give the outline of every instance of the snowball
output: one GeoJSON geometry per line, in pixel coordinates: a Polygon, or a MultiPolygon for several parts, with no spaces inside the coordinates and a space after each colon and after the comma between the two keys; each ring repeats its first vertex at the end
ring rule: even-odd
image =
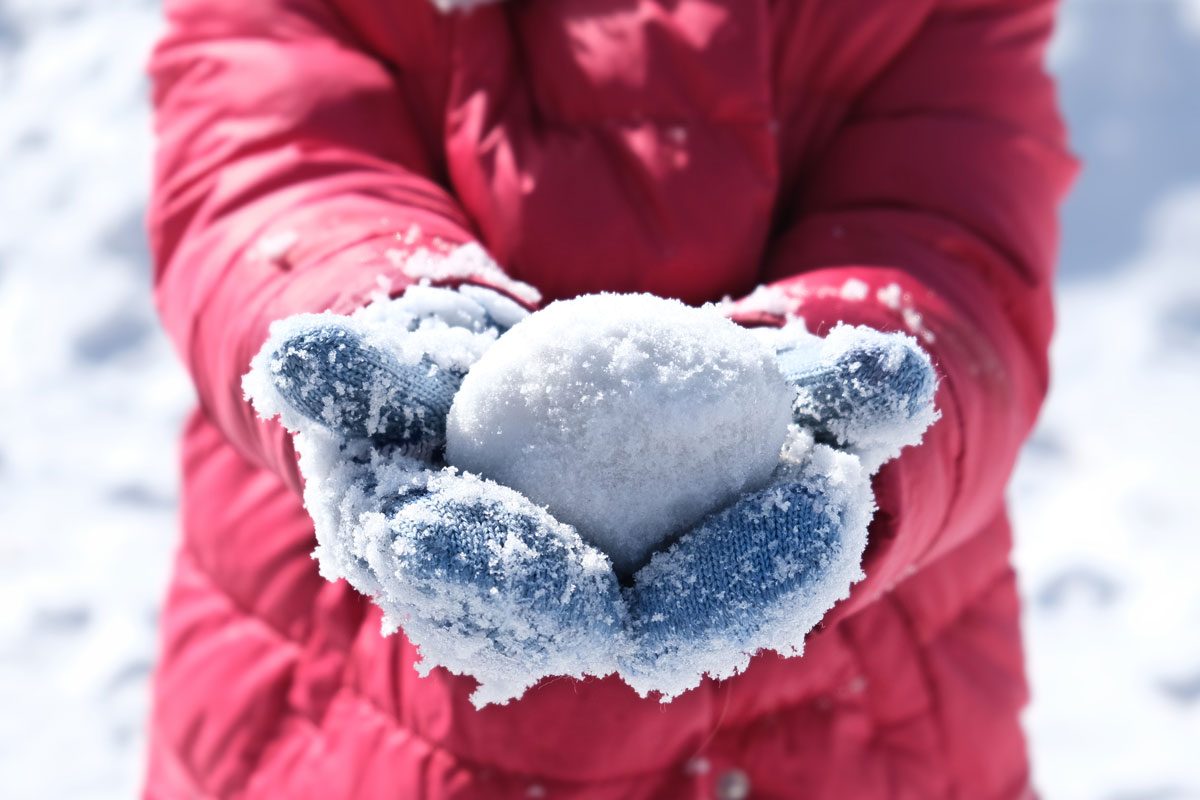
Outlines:
{"type": "Polygon", "coordinates": [[[610,556],[618,572],[628,575],[669,539],[743,492],[765,483],[777,462],[787,432],[793,395],[778,367],[771,347],[712,308],[696,308],[655,296],[602,294],[558,302],[519,323],[484,354],[467,375],[451,409],[447,427],[447,460],[452,464],[514,488],[579,530],[580,535],[610,556]]]}

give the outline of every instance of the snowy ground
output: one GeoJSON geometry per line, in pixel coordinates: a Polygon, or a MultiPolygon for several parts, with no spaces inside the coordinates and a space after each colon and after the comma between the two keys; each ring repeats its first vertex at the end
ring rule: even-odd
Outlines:
{"type": "MultiPolygon", "coordinates": [[[[0,794],[8,798],[124,798],[136,793],[157,604],[173,547],[176,486],[173,444],[191,394],[151,314],[140,218],[148,176],[149,137],[140,67],[157,25],[157,4],[148,0],[0,0],[0,410],[0,794]]],[[[1024,457],[1013,487],[1035,701],[1027,716],[1040,787],[1049,800],[1180,800],[1200,797],[1200,654],[1200,531],[1187,500],[1195,496],[1193,454],[1200,442],[1200,417],[1187,412],[1200,401],[1200,41],[1200,3],[1169,0],[1069,0],[1054,58],[1078,150],[1090,166],[1067,210],[1055,386],[1040,426],[1024,457]]]]}

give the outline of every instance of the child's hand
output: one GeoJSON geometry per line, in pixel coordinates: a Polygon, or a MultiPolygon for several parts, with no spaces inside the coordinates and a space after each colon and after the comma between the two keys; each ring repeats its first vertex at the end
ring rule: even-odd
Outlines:
{"type": "Polygon", "coordinates": [[[797,390],[794,418],[809,434],[794,441],[768,487],[746,494],[730,507],[711,515],[635,574],[635,585],[627,590],[629,649],[621,664],[621,675],[640,692],[658,691],[668,698],[697,685],[704,674],[719,678],[740,671],[757,651],[770,648],[786,655],[798,654],[808,633],[862,575],[860,564],[874,507],[869,475],[906,445],[915,444],[937,416],[932,402],[937,379],[929,358],[910,337],[842,326],[823,339],[803,334],[778,352],[784,373],[797,390]]]}
{"type": "Polygon", "coordinates": [[[315,522],[321,573],[330,579],[344,578],[382,607],[386,628],[403,627],[430,666],[443,666],[481,681],[473,699],[478,705],[515,698],[544,675],[607,674],[615,669],[615,642],[621,639],[624,611],[617,581],[607,558],[581,540],[577,533],[512,489],[442,466],[446,416],[464,374],[494,339],[524,315],[472,289],[472,299],[448,290],[428,290],[360,312],[364,317],[313,315],[288,321],[266,344],[246,385],[259,413],[280,415],[295,435],[305,479],[305,503],[315,522]]]}

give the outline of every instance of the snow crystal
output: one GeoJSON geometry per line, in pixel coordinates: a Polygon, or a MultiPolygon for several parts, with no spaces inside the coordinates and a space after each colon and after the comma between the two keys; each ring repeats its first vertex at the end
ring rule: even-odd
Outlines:
{"type": "Polygon", "coordinates": [[[893,310],[900,310],[903,294],[901,287],[895,283],[891,283],[877,290],[876,296],[880,303],[893,310]]]}
{"type": "Polygon", "coordinates": [[[854,278],[850,278],[844,283],[841,289],[840,296],[844,299],[850,301],[859,301],[863,300],[867,297],[869,289],[868,285],[864,281],[854,278]]]}
{"type": "Polygon", "coordinates": [[[289,254],[299,241],[299,236],[294,230],[286,229],[262,236],[257,242],[254,249],[258,257],[274,263],[280,263],[285,262],[289,254]]]}
{"type": "Polygon", "coordinates": [[[722,305],[727,313],[752,313],[759,312],[775,316],[786,317],[792,313],[795,303],[789,295],[777,286],[759,284],[751,293],[736,301],[728,300],[722,305]]]}
{"type": "Polygon", "coordinates": [[[609,555],[620,573],[629,573],[666,539],[746,490],[763,484],[771,474],[787,431],[792,394],[771,352],[758,338],[711,308],[694,308],[655,296],[604,294],[557,302],[512,328],[470,371],[452,406],[447,427],[447,459],[453,464],[513,487],[580,530],[583,536],[609,555]]]}
{"type": "Polygon", "coordinates": [[[936,342],[936,335],[924,325],[923,315],[913,307],[911,296],[903,291],[897,283],[891,283],[877,290],[876,297],[880,303],[891,310],[900,312],[905,327],[912,333],[927,343],[936,342]]]}

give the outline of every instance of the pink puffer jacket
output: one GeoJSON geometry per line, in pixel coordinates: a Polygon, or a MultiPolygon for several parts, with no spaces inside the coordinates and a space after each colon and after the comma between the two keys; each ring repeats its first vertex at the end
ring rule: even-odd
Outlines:
{"type": "MultiPolygon", "coordinates": [[[[520,0],[442,13],[427,0],[166,0],[169,27],[152,59],[159,151],[151,223],[161,317],[193,375],[200,403],[184,438],[184,535],[164,612],[145,794],[151,798],[880,798],[1012,800],[1031,793],[1018,712],[1027,699],[1003,489],[1046,390],[1056,207],[1074,171],[1042,57],[1055,10],[1052,0],[520,0]],[[665,706],[614,681],[549,680],[510,705],[475,711],[466,700],[473,681],[438,670],[422,680],[404,636],[381,637],[378,610],[351,589],[319,578],[290,442],[277,426],[256,421],[239,383],[271,320],[303,310],[353,309],[382,286],[394,292],[418,277],[405,267],[412,251],[478,240],[513,277],[538,287],[546,300],[599,290],[647,291],[700,303],[766,286],[743,309],[768,317],[791,310],[819,329],[840,320],[917,333],[939,365],[941,422],[880,475],[866,580],[830,614],[800,659],[759,656],[740,677],[706,684],[665,706]]],[[[457,277],[503,285],[494,274],[457,277]]]]}

